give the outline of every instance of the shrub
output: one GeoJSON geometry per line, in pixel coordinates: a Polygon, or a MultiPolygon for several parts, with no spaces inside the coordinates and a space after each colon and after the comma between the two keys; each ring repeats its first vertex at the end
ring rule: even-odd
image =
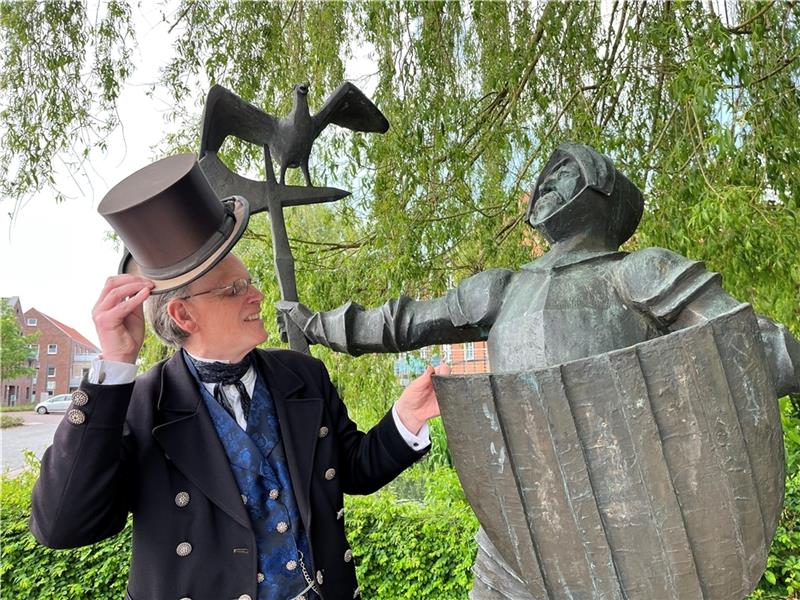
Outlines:
{"type": "MultiPolygon", "coordinates": [[[[363,597],[373,600],[429,599],[466,600],[472,584],[471,568],[477,548],[473,539],[478,523],[464,499],[454,471],[420,463],[384,490],[370,496],[346,498],[346,521],[363,597]]],[[[37,544],[28,530],[31,492],[39,466],[29,457],[27,469],[16,479],[3,476],[0,488],[0,586],[4,598],[19,600],[74,600],[92,598],[113,600],[123,597],[129,565],[131,528],[129,523],[120,535],[93,546],[70,550],[51,550],[37,544]]],[[[785,510],[771,549],[767,570],[751,600],[800,600],[800,472],[795,468],[787,480],[785,510]]]]}
{"type": "Polygon", "coordinates": [[[0,526],[2,549],[0,565],[0,587],[3,591],[3,598],[19,600],[84,600],[88,598],[115,600],[124,597],[130,554],[130,521],[122,533],[100,544],[71,550],[52,550],[38,544],[28,530],[31,491],[38,474],[38,464],[28,455],[28,468],[17,478],[3,477],[0,493],[0,526]]]}
{"type": "Polygon", "coordinates": [[[29,412],[34,411],[35,404],[21,404],[23,405],[9,406],[0,406],[0,413],[17,412],[29,412]]]}
{"type": "Polygon", "coordinates": [[[0,415],[0,429],[2,429],[20,426],[24,424],[24,420],[22,417],[5,415],[0,415]]]}
{"type": "MultiPolygon", "coordinates": [[[[423,467],[417,467],[398,480],[396,484],[367,497],[348,497],[345,502],[348,537],[353,547],[359,583],[364,598],[390,600],[439,598],[449,600],[465,600],[472,585],[472,566],[476,552],[474,537],[479,523],[464,498],[454,471],[447,469],[430,470],[423,467]],[[394,491],[406,480],[423,480],[425,501],[403,499],[394,491]]],[[[406,482],[405,488],[414,487],[406,482]]]]}
{"type": "MultiPolygon", "coordinates": [[[[366,497],[347,498],[346,518],[364,598],[391,600],[406,598],[465,598],[471,583],[470,569],[475,551],[473,536],[477,523],[463,498],[452,470],[433,473],[425,469],[424,476],[432,481],[426,486],[431,498],[430,503],[403,500],[391,489],[366,497]]],[[[52,550],[39,545],[29,532],[30,496],[38,471],[38,464],[29,456],[27,467],[18,478],[3,477],[0,489],[0,587],[3,598],[18,600],[83,600],[87,598],[115,600],[123,597],[129,568],[131,521],[119,535],[94,545],[71,550],[52,550]]],[[[423,468],[418,466],[412,480],[422,481],[423,468]]]]}

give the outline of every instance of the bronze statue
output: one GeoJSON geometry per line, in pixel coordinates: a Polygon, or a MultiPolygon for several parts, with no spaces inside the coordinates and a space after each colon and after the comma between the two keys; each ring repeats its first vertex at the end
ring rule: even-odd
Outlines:
{"type": "Polygon", "coordinates": [[[352,302],[332,311],[315,313],[297,302],[281,302],[277,308],[302,330],[309,341],[356,355],[369,352],[396,352],[436,344],[487,340],[492,374],[442,378],[436,384],[448,441],[464,490],[481,523],[473,598],[521,600],[547,598],[612,599],[695,598],[739,600],[753,589],[762,575],[783,502],[783,446],[776,397],[800,390],[800,344],[786,328],[754,313],[722,290],[719,275],[706,270],[703,264],[658,247],[625,254],[618,247],[634,233],[643,212],[643,195],[609,160],[585,145],[565,143],[553,153],[533,188],[526,220],[550,241],[550,252],[517,270],[494,269],[471,276],[440,298],[419,302],[403,296],[369,311],[352,302]]]}

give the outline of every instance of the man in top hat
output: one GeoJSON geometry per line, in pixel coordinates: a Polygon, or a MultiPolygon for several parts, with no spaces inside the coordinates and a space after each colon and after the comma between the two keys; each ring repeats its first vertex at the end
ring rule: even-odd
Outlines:
{"type": "MultiPolygon", "coordinates": [[[[721,288],[719,274],[707,271],[703,264],[662,248],[649,248],[628,254],[618,249],[635,231],[643,211],[643,195],[607,158],[585,145],[566,143],[556,149],[541,172],[531,194],[525,220],[550,242],[550,252],[515,271],[495,268],[469,277],[441,298],[417,302],[404,295],[370,311],[351,302],[331,311],[314,313],[300,303],[281,302],[278,307],[303,330],[309,341],[355,355],[371,352],[396,352],[437,344],[486,340],[492,373],[514,373],[553,366],[627,347],[722,315],[741,305],[721,288]]],[[[496,546],[509,545],[490,538],[479,530],[473,599],[525,599],[557,597],[563,590],[556,581],[545,591],[539,573],[518,573],[512,565],[516,557],[501,555],[496,546]]],[[[778,396],[800,392],[800,344],[785,327],[760,316],[758,323],[778,396]]],[[[493,447],[485,462],[496,467],[483,483],[484,497],[501,496],[504,490],[518,489],[512,470],[503,466],[504,448],[493,447]]],[[[505,497],[506,509],[513,514],[513,500],[505,497]]],[[[500,535],[509,537],[508,527],[500,535]]],[[[592,582],[580,582],[591,589],[592,582]]]]}
{"type": "Polygon", "coordinates": [[[108,279],[92,312],[103,353],[83,382],[42,461],[40,478],[33,492],[31,530],[38,541],[55,549],[87,545],[114,535],[124,527],[129,511],[133,516],[133,552],[126,598],[154,600],[228,600],[349,599],[359,596],[352,554],[344,534],[343,493],[364,494],[377,490],[426,453],[429,443],[426,420],[439,413],[431,382],[432,368],[410,385],[380,423],[364,434],[350,419],[321,361],[292,351],[255,349],[268,338],[261,319],[262,294],[253,284],[243,263],[229,252],[248,225],[248,203],[239,197],[218,201],[192,155],[180,155],[158,161],[127,178],[110,191],[98,208],[128,247],[118,275],[108,279]],[[179,351],[137,378],[134,364],[143,342],[145,314],[156,334],[179,351]]]}

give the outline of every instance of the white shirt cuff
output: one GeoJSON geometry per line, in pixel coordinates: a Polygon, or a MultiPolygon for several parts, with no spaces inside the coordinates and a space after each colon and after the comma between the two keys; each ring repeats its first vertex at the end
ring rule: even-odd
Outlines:
{"type": "Polygon", "coordinates": [[[425,422],[416,436],[408,430],[402,422],[397,412],[395,403],[392,408],[392,414],[396,428],[409,447],[417,451],[420,451],[428,447],[431,443],[429,433],[429,425],[425,422]]]}
{"type": "Polygon", "coordinates": [[[88,377],[88,382],[94,384],[111,385],[132,383],[135,379],[137,368],[135,364],[106,360],[96,359],[92,361],[88,377]]]}

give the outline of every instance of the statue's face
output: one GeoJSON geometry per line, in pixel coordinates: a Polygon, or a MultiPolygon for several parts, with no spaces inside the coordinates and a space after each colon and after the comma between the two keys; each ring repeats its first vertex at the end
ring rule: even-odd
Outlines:
{"type": "Polygon", "coordinates": [[[554,167],[544,179],[538,189],[530,219],[530,224],[534,226],[542,223],[550,216],[557,212],[573,198],[582,179],[577,163],[571,159],[566,159],[554,167]]]}

